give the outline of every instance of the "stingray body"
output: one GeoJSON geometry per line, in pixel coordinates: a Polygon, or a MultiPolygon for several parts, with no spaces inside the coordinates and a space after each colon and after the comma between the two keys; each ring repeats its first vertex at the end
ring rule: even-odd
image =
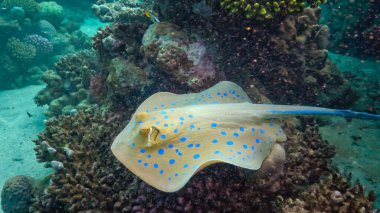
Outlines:
{"type": "Polygon", "coordinates": [[[380,120],[380,116],[343,110],[337,110],[313,107],[278,105],[252,104],[245,92],[236,84],[226,81],[219,83],[213,87],[202,92],[180,95],[165,92],[154,94],[141,104],[132,117],[130,122],[125,128],[115,139],[111,148],[114,155],[131,171],[153,187],[166,192],[176,191],[183,187],[196,172],[209,165],[220,162],[228,163],[248,169],[258,170],[276,142],[285,141],[286,137],[276,119],[283,116],[304,115],[333,115],[358,118],[380,120]]]}

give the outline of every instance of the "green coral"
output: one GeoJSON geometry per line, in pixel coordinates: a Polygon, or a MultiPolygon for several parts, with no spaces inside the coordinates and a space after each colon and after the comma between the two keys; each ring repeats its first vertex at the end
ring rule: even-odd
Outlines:
{"type": "Polygon", "coordinates": [[[22,41],[14,37],[10,37],[12,38],[9,38],[6,44],[6,49],[9,55],[13,60],[18,62],[27,64],[31,63],[36,56],[37,52],[36,48],[32,45],[22,41]]]}
{"type": "Polygon", "coordinates": [[[259,20],[265,20],[272,19],[276,17],[296,13],[302,12],[304,8],[309,6],[314,7],[318,6],[320,4],[325,2],[327,0],[280,0],[276,1],[272,0],[221,0],[220,4],[222,8],[228,10],[232,14],[244,14],[245,18],[249,19],[253,18],[259,20]]]}
{"type": "Polygon", "coordinates": [[[60,5],[53,1],[48,1],[50,2],[43,2],[39,3],[40,8],[39,15],[38,14],[39,19],[43,19],[46,20],[56,27],[60,25],[64,18],[64,8],[60,5]]]}
{"type": "Polygon", "coordinates": [[[33,0],[4,0],[1,4],[1,6],[5,8],[10,9],[14,7],[21,7],[25,12],[26,17],[34,17],[38,14],[39,10],[39,6],[37,2],[33,0]]]}

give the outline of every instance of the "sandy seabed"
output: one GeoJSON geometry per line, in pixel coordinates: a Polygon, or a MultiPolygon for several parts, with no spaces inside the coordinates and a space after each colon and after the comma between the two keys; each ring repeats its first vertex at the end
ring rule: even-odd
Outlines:
{"type": "MultiPolygon", "coordinates": [[[[34,147],[32,140],[36,138],[38,133],[44,129],[44,122],[43,107],[37,107],[33,100],[34,97],[45,85],[32,85],[24,88],[13,90],[0,91],[0,160],[0,192],[4,184],[7,179],[13,176],[20,175],[25,175],[37,178],[42,178],[52,172],[48,169],[44,168],[43,164],[38,163],[35,156],[34,147]]],[[[2,212],[1,207],[0,212],[2,212]]]]}

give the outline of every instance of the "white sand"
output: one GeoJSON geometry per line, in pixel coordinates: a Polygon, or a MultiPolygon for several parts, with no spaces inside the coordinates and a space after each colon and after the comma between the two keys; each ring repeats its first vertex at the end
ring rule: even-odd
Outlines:
{"type": "MultiPolygon", "coordinates": [[[[44,129],[43,120],[45,119],[42,107],[37,107],[33,100],[34,96],[45,86],[40,85],[36,86],[30,86],[16,90],[0,91],[0,142],[1,146],[0,153],[0,192],[5,181],[12,176],[21,175],[27,175],[36,178],[42,178],[49,174],[51,171],[43,167],[43,164],[37,163],[34,150],[34,143],[31,141],[36,138],[37,134],[44,129]],[[31,117],[27,116],[27,111],[33,116],[31,117]]],[[[0,212],[2,212],[1,207],[0,212]]]]}

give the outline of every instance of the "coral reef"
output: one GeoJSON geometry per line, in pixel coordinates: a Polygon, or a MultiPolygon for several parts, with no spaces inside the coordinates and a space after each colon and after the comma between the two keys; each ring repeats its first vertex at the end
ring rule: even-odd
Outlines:
{"type": "Polygon", "coordinates": [[[43,80],[47,85],[43,90],[39,92],[35,98],[35,102],[40,106],[47,104],[50,108],[44,113],[49,117],[62,114],[69,114],[78,109],[84,109],[90,107],[87,97],[88,97],[88,90],[90,86],[90,73],[96,69],[97,63],[93,52],[88,51],[81,52],[63,57],[60,61],[55,64],[55,70],[50,70],[44,73],[43,80]]]}
{"type": "Polygon", "coordinates": [[[32,200],[34,192],[33,180],[31,177],[23,176],[14,176],[6,181],[3,187],[1,194],[1,205],[4,213],[22,213],[29,212],[29,208],[33,202],[32,200]]]}
{"type": "Polygon", "coordinates": [[[39,6],[37,2],[33,0],[4,0],[3,2],[2,0],[1,6],[8,9],[12,9],[14,7],[19,7],[23,9],[26,17],[33,18],[38,15],[39,10],[39,6]]]}
{"type": "Polygon", "coordinates": [[[64,10],[62,6],[53,1],[49,1],[47,2],[43,2],[39,3],[40,11],[39,9],[38,18],[41,19],[46,20],[52,24],[53,26],[57,27],[60,25],[64,18],[64,10]]]}
{"type": "Polygon", "coordinates": [[[66,212],[77,212],[82,210],[105,211],[113,209],[116,211],[126,211],[130,210],[138,182],[137,178],[127,171],[114,158],[109,148],[110,142],[115,135],[117,126],[119,121],[112,119],[107,122],[107,118],[100,114],[86,113],[79,111],[75,116],[63,116],[51,119],[46,124],[46,131],[40,135],[36,143],[37,157],[39,161],[46,162],[46,166],[51,167],[55,166],[56,173],[51,179],[51,184],[47,189],[43,195],[37,198],[34,204],[34,210],[49,212],[55,211],[59,209],[66,212]]]}
{"type": "Polygon", "coordinates": [[[55,170],[51,183],[42,195],[37,195],[33,207],[33,211],[50,212],[58,211],[73,212],[87,211],[116,212],[178,212],[217,211],[236,212],[329,211],[343,211],[349,206],[352,211],[370,211],[374,197],[372,192],[367,198],[359,185],[351,187],[346,179],[330,166],[330,160],[335,153],[333,148],[320,138],[317,126],[309,126],[310,120],[287,121],[284,128],[289,139],[282,145],[286,153],[286,162],[280,148],[261,172],[249,171],[229,165],[213,165],[197,173],[182,190],[172,194],[162,193],[143,183],[116,160],[109,148],[114,137],[124,127],[135,108],[149,95],[158,91],[167,91],[181,93],[196,91],[222,79],[227,79],[238,83],[244,87],[255,102],[298,103],[311,105],[321,102],[325,106],[348,106],[359,98],[347,80],[328,58],[327,50],[329,31],[325,25],[319,24],[320,8],[307,8],[294,16],[285,16],[281,21],[259,24],[237,16],[226,16],[228,11],[220,9],[220,1],[179,1],[157,0],[155,4],[159,17],[166,21],[150,25],[139,4],[132,5],[132,17],[119,15],[128,10],[122,6],[133,3],[121,1],[112,3],[99,2],[93,8],[101,20],[114,22],[111,26],[99,30],[94,38],[93,47],[98,55],[98,60],[81,54],[66,56],[56,64],[55,71],[46,71],[44,80],[48,85],[35,99],[39,105],[49,104],[47,114],[50,118],[46,123],[46,128],[35,141],[38,160],[55,170]],[[206,11],[208,15],[198,16],[201,11],[206,11]]]}
{"type": "Polygon", "coordinates": [[[298,13],[302,12],[304,8],[308,6],[315,7],[322,3],[326,2],[323,0],[318,0],[300,1],[292,0],[270,1],[263,0],[255,1],[249,0],[245,1],[235,0],[237,1],[231,0],[221,0],[220,4],[223,9],[227,9],[231,14],[244,14],[245,18],[249,19],[253,18],[258,20],[271,19],[275,17],[281,16],[285,16],[289,14],[298,13]]]}
{"type": "Polygon", "coordinates": [[[283,144],[288,156],[283,168],[275,179],[269,172],[263,177],[257,177],[257,172],[251,171],[225,164],[211,166],[201,171],[191,179],[189,183],[181,190],[175,193],[169,194],[157,191],[139,180],[120,164],[114,157],[109,148],[110,144],[124,122],[124,118],[131,113],[102,115],[96,111],[92,112],[85,112],[79,111],[75,116],[62,116],[50,119],[46,124],[46,129],[35,142],[36,146],[37,158],[49,167],[56,166],[56,171],[51,180],[51,184],[42,195],[38,196],[33,206],[34,211],[52,212],[60,209],[67,212],[90,211],[128,211],[136,212],[159,211],[221,211],[247,212],[254,211],[279,211],[301,207],[307,211],[326,211],[330,209],[343,209],[349,206],[355,211],[361,210],[370,211],[373,200],[373,193],[367,198],[362,191],[351,188],[345,178],[341,177],[337,178],[337,174],[328,166],[330,159],[334,154],[334,149],[321,140],[316,126],[299,125],[296,130],[290,123],[286,129],[288,140],[283,144]],[[345,197],[336,196],[339,202],[329,201],[331,195],[335,195],[337,190],[345,197]],[[315,204],[315,196],[320,196],[319,199],[326,199],[327,205],[321,201],[315,204]],[[306,201],[303,205],[299,204],[302,200],[306,201]]]}

